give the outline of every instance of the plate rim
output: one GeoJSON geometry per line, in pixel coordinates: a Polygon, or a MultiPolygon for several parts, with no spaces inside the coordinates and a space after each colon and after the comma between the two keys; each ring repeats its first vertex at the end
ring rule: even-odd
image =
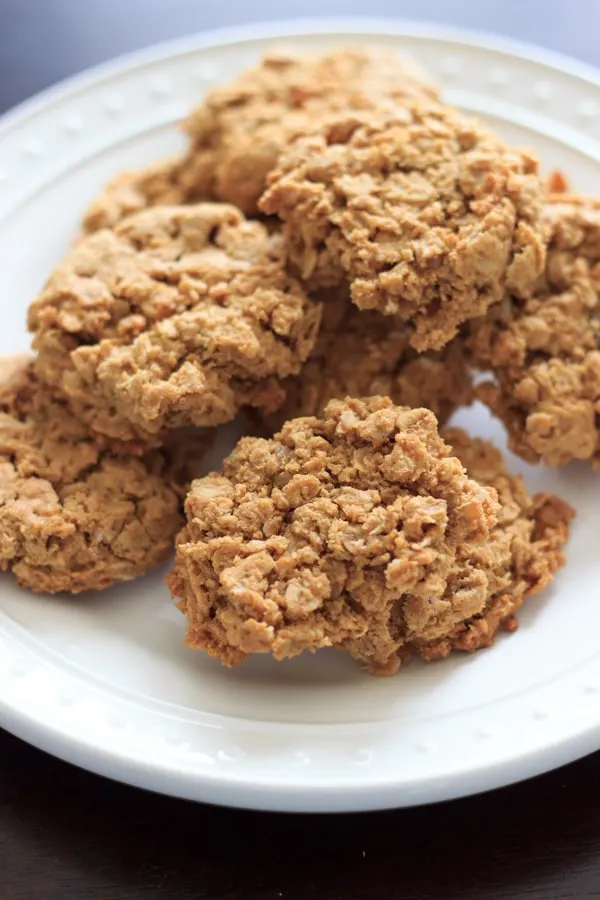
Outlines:
{"type": "MultiPolygon", "coordinates": [[[[411,805],[462,796],[519,781],[586,755],[600,746],[600,721],[579,734],[556,740],[543,749],[476,769],[474,779],[465,773],[453,774],[446,788],[437,784],[444,781],[443,773],[427,777],[424,791],[415,799],[397,796],[399,785],[388,779],[384,782],[331,785],[326,790],[312,783],[308,788],[302,783],[260,783],[221,768],[195,775],[191,792],[188,774],[181,768],[167,770],[154,762],[131,757],[118,749],[110,753],[106,747],[96,748],[87,739],[38,721],[27,711],[21,710],[0,694],[0,724],[10,732],[43,750],[79,767],[126,783],[179,797],[257,809],[291,811],[341,811],[377,809],[411,805]]],[[[0,117],[0,139],[21,123],[54,105],[130,71],[189,53],[257,40],[284,40],[298,36],[343,34],[360,37],[414,37],[469,46],[485,52],[495,52],[554,69],[588,83],[596,91],[600,90],[600,69],[566,55],[508,37],[496,36],[485,32],[417,21],[374,17],[329,17],[265,21],[217,29],[166,41],[116,57],[63,80],[17,105],[0,117]]]]}
{"type": "Polygon", "coordinates": [[[535,43],[478,29],[463,28],[421,20],[384,17],[341,16],[317,18],[303,17],[279,20],[264,20],[202,31],[181,37],[155,42],[145,47],[118,55],[61,79],[4,111],[0,116],[0,138],[11,127],[23,118],[104,80],[140,67],[189,52],[257,39],[279,39],[312,34],[325,35],[337,32],[364,37],[366,33],[376,36],[420,37],[463,44],[487,51],[513,55],[530,62],[548,66],[590,83],[600,89],[600,67],[535,43]]]}

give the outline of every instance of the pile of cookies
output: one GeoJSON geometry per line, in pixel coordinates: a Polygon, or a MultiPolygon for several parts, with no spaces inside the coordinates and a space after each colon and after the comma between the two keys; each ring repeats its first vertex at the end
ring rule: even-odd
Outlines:
{"type": "Polygon", "coordinates": [[[554,495],[530,495],[521,478],[508,472],[497,448],[445,424],[455,410],[479,398],[505,423],[511,448],[525,460],[555,466],[580,458],[600,466],[600,205],[547,190],[532,154],[508,147],[483,124],[444,104],[427,78],[384,48],[338,50],[312,58],[285,51],[273,53],[230,85],[213,90],[187,120],[188,147],[182,155],[114,178],[86,212],[81,236],[28,308],[35,357],[5,360],[0,391],[2,488],[0,562],[26,588],[42,592],[97,590],[140,575],[177,551],[168,584],[187,620],[187,643],[233,665],[258,652],[281,659],[325,647],[343,648],[373,674],[392,674],[415,653],[428,660],[489,646],[499,629],[515,630],[515,613],[526,597],[545,587],[562,564],[573,509],[554,495]],[[243,415],[247,433],[217,473],[196,477],[215,428],[243,415]]]}

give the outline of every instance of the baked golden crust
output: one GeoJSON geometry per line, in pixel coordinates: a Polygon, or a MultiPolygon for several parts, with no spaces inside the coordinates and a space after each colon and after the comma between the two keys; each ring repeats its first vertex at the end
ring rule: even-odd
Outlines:
{"type": "Polygon", "coordinates": [[[320,118],[336,112],[371,108],[377,103],[417,96],[435,96],[436,92],[423,73],[401,61],[395,54],[382,47],[367,48],[344,48],[316,58],[284,50],[267,55],[259,65],[245,72],[232,84],[214,89],[188,119],[187,132],[192,142],[195,170],[189,181],[203,184],[210,194],[237,205],[248,214],[256,213],[258,200],[264,189],[267,175],[275,167],[279,156],[293,138],[311,132],[320,118]]]}
{"type": "Polygon", "coordinates": [[[501,453],[491,442],[469,436],[462,429],[446,428],[441,433],[471,477],[480,484],[495,489],[501,507],[497,523],[486,543],[477,548],[480,563],[488,571],[489,593],[485,608],[473,617],[457,624],[449,634],[438,640],[424,643],[417,641],[414,649],[426,660],[439,659],[456,650],[469,652],[490,646],[499,628],[511,632],[517,630],[518,624],[515,614],[527,597],[537,594],[546,587],[565,562],[564,551],[574,510],[560,498],[545,492],[530,496],[522,477],[509,474],[501,453]]]}
{"type": "Polygon", "coordinates": [[[598,340],[600,313],[600,203],[588,199],[556,197],[545,206],[544,217],[551,233],[545,272],[533,297],[522,300],[510,295],[483,319],[472,324],[468,343],[474,364],[493,372],[496,379],[479,385],[478,395],[503,422],[508,430],[511,450],[531,462],[543,461],[548,466],[562,465],[573,459],[589,460],[594,467],[600,466],[600,430],[597,423],[600,410],[600,353],[598,340]]]}
{"type": "Polygon", "coordinates": [[[230,421],[244,404],[272,410],[284,399],[278,380],[298,372],[313,346],[320,319],[320,305],[310,300],[296,280],[287,274],[280,238],[257,222],[247,222],[237,209],[220,203],[149,209],[123,220],[114,230],[102,230],[82,240],[55,271],[29,311],[29,328],[35,333],[36,371],[42,380],[67,396],[75,412],[95,431],[123,441],[160,442],[168,430],[188,426],[211,426],[230,421]]]}
{"type": "Polygon", "coordinates": [[[199,436],[186,436],[182,444],[136,457],[125,456],[108,441],[93,437],[62,401],[36,379],[30,362],[1,366],[3,379],[0,388],[0,569],[12,571],[20,585],[36,592],[73,592],[101,590],[117,582],[131,580],[169,558],[176,533],[182,524],[180,497],[186,491],[203,444],[199,436]]]}
{"type": "Polygon", "coordinates": [[[180,156],[160,161],[138,170],[123,172],[110,181],[89,207],[84,218],[84,230],[90,232],[106,227],[113,227],[125,216],[148,206],[190,203],[217,199],[232,203],[249,215],[257,214],[257,202],[265,187],[266,176],[291,138],[311,130],[317,118],[337,110],[370,108],[377,99],[437,94],[421,70],[403,62],[393,53],[382,47],[340,49],[321,56],[311,56],[284,48],[269,53],[259,64],[244,72],[231,84],[214,88],[188,118],[185,126],[190,145],[180,156]]]}
{"type": "Polygon", "coordinates": [[[175,565],[168,581],[188,621],[187,642],[233,666],[254,653],[271,653],[277,660],[330,646],[343,648],[374,674],[393,674],[415,651],[427,660],[442,657],[454,649],[471,650],[488,645],[501,623],[509,630],[515,626],[514,613],[526,595],[541,589],[560,565],[572,510],[549,494],[530,498],[521,479],[507,475],[500,453],[485,442],[470,439],[460,431],[448,431],[460,458],[438,434],[435,417],[428,410],[395,407],[387,397],[330,402],[321,418],[310,417],[289,421],[272,440],[244,438],[226,461],[222,472],[194,482],[186,502],[187,524],[178,538],[175,565]],[[465,472],[463,461],[472,468],[475,479],[465,472]]]}
{"type": "Polygon", "coordinates": [[[259,204],[263,211],[283,218],[292,261],[311,287],[334,285],[349,277],[352,298],[359,307],[402,317],[413,325],[412,345],[418,350],[439,349],[453,337],[462,322],[480,315],[501,299],[506,287],[525,297],[530,292],[545,263],[545,235],[539,219],[543,192],[534,157],[507,147],[478,122],[449,107],[422,98],[400,102],[393,108],[329,118],[319,129],[294,141],[268,177],[268,187],[259,204]]]}

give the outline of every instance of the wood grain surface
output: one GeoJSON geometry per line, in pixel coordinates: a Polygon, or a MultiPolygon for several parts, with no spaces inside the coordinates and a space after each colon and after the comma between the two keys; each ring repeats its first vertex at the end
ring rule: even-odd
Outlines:
{"type": "MultiPolygon", "coordinates": [[[[442,900],[589,900],[600,896],[600,754],[595,755],[549,775],[487,795],[419,809],[349,816],[284,816],[225,810],[164,798],[113,783],[59,762],[0,731],[0,900],[259,900],[442,900]]],[[[123,52],[167,38],[246,21],[315,15],[364,14],[424,19],[508,34],[600,64],[600,0],[443,0],[344,2],[337,0],[287,0],[286,4],[257,0],[7,0],[0,0],[0,112],[65,76],[123,52]]]]}

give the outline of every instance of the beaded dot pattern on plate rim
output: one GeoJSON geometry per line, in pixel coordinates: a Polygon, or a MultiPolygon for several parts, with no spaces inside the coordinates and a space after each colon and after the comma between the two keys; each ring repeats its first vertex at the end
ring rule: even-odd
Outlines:
{"type": "MultiPolygon", "coordinates": [[[[224,52],[224,47],[207,47],[164,58],[134,66],[120,74],[118,87],[112,84],[110,76],[86,91],[85,103],[74,94],[62,100],[59,129],[53,115],[30,122],[19,153],[0,147],[0,181],[6,191],[34,172],[40,157],[55,154],[69,159],[68,166],[80,157],[76,148],[77,138],[85,139],[85,155],[90,152],[89,134],[98,126],[96,148],[111,145],[113,129],[123,138],[122,120],[125,116],[130,124],[125,133],[134,134],[154,124],[177,121],[199,100],[202,93],[214,85],[229,79],[259,58],[266,42],[258,41],[254,52],[246,45],[243,54],[224,52]]],[[[586,91],[581,79],[548,66],[549,71],[540,76],[540,62],[520,57],[518,70],[511,72],[507,66],[496,62],[481,66],[482,47],[463,44],[459,53],[446,49],[447,40],[437,41],[429,35],[422,37],[408,29],[404,35],[378,34],[372,36],[397,48],[400,55],[417,61],[445,86],[447,99],[479,113],[489,108],[494,99],[538,114],[551,106],[552,119],[584,133],[600,143],[600,104],[595,83],[586,91]],[[473,92],[472,84],[481,84],[480,92],[473,92]]],[[[348,42],[348,35],[324,36],[309,41],[300,34],[294,37],[295,42],[308,44],[307,50],[348,42]]],[[[369,39],[368,29],[365,25],[362,36],[369,39]]]]}

